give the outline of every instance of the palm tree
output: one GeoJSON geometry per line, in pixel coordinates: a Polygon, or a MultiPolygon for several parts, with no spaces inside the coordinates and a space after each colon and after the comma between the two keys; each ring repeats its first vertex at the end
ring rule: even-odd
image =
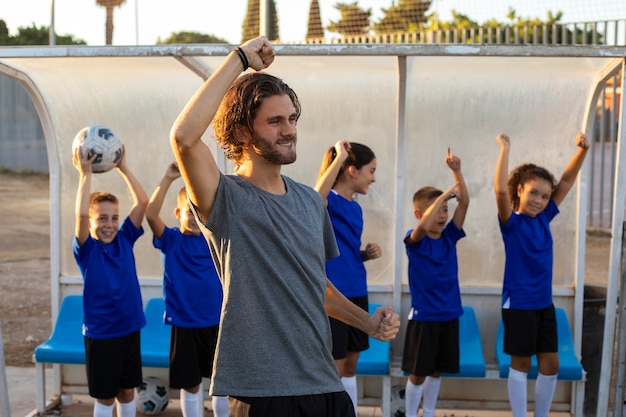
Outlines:
{"type": "Polygon", "coordinates": [[[97,4],[98,5],[106,8],[106,45],[112,45],[113,29],[113,13],[114,7],[118,7],[122,5],[127,0],[96,0],[97,4]]]}

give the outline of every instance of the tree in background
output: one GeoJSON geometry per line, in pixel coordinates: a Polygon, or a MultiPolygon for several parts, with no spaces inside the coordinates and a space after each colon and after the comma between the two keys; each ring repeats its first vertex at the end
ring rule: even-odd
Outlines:
{"type": "Polygon", "coordinates": [[[350,3],[338,3],[333,6],[342,14],[340,20],[336,21],[331,21],[327,28],[328,31],[337,33],[348,36],[363,35],[369,33],[370,25],[371,9],[364,9],[360,8],[357,1],[350,3]]]}
{"type": "Polygon", "coordinates": [[[306,40],[319,39],[324,38],[324,32],[318,0],[311,0],[308,18],[308,23],[307,27],[306,40]]]}
{"type": "Polygon", "coordinates": [[[114,27],[113,22],[113,15],[114,7],[120,7],[127,0],[96,0],[97,5],[104,7],[106,10],[106,23],[105,27],[106,35],[106,45],[112,45],[113,31],[114,27]]]}
{"type": "MultiPolygon", "coordinates": [[[[244,42],[260,35],[260,0],[248,0],[248,5],[246,15],[242,27],[242,42],[244,42]]],[[[267,29],[268,33],[266,35],[269,40],[276,41],[280,39],[279,33],[278,18],[274,0],[267,0],[268,7],[269,21],[267,29]]]]}
{"type": "Polygon", "coordinates": [[[157,39],[157,44],[195,44],[218,43],[222,43],[226,44],[230,43],[226,40],[209,34],[204,34],[196,32],[183,31],[183,32],[172,33],[169,37],[163,40],[157,39]]]}
{"type": "MultiPolygon", "coordinates": [[[[574,35],[572,30],[566,28],[564,34],[561,26],[554,33],[552,29],[554,25],[561,25],[560,20],[563,14],[561,11],[554,13],[549,11],[545,21],[538,18],[522,18],[517,15],[515,9],[509,8],[507,15],[508,22],[500,22],[495,19],[491,19],[480,25],[475,21],[471,20],[468,16],[452,10],[452,21],[448,22],[436,21],[436,16],[432,15],[428,17],[428,21],[426,25],[426,29],[432,29],[437,27],[441,30],[457,30],[465,31],[466,42],[480,42],[479,35],[476,31],[473,32],[474,39],[471,38],[472,34],[471,30],[481,27],[486,28],[508,28],[510,40],[515,36],[511,29],[517,27],[519,41],[522,42],[526,39],[532,43],[536,34],[540,43],[543,39],[545,29],[546,41],[549,44],[572,44],[574,35]]],[[[591,43],[593,34],[590,30],[579,30],[576,35],[576,43],[581,44],[586,36],[586,43],[591,43]]],[[[500,31],[499,36],[492,32],[493,42],[506,43],[506,35],[505,31],[500,31]],[[497,36],[501,37],[498,39],[494,38],[497,36]]],[[[602,33],[597,33],[597,42],[602,44],[602,33]]]]}
{"type": "Polygon", "coordinates": [[[426,14],[431,4],[431,0],[399,0],[398,4],[393,3],[389,9],[382,8],[384,15],[378,22],[373,25],[373,29],[378,33],[391,32],[397,32],[416,31],[422,28],[423,24],[427,22],[426,14]]]}
{"type": "Polygon", "coordinates": [[[8,41],[9,39],[9,34],[8,27],[5,21],[0,19],[0,45],[9,45],[8,41]]]}
{"type": "MultiPolygon", "coordinates": [[[[49,45],[49,27],[45,26],[37,27],[34,23],[29,27],[18,27],[18,33],[14,36],[10,36],[6,22],[0,19],[0,45],[4,45],[19,46],[24,45],[28,46],[43,45],[49,45]]],[[[86,45],[85,41],[81,39],[74,39],[74,35],[68,35],[60,36],[56,35],[56,45],[86,45]]]]}

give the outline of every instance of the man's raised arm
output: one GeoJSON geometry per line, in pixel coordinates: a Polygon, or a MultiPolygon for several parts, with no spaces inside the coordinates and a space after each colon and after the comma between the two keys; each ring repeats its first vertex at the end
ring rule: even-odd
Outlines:
{"type": "Polygon", "coordinates": [[[219,169],[210,150],[206,144],[201,141],[202,136],[211,123],[227,90],[245,68],[246,62],[250,68],[258,71],[268,67],[274,59],[274,50],[265,37],[262,36],[248,41],[228,54],[225,60],[216,71],[193,95],[179,115],[172,127],[170,134],[170,143],[183,179],[192,202],[196,207],[203,221],[207,218],[213,206],[219,178],[219,169]]]}

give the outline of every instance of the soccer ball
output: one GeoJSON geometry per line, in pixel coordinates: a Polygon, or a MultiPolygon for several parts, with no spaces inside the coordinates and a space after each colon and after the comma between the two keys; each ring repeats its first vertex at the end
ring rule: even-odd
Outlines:
{"type": "Polygon", "coordinates": [[[399,385],[395,385],[391,387],[391,415],[395,417],[405,417],[405,386],[399,385]]]}
{"type": "Polygon", "coordinates": [[[86,127],[80,130],[75,137],[73,142],[72,151],[74,153],[76,148],[80,147],[82,152],[84,148],[89,148],[88,158],[92,158],[94,154],[97,155],[92,166],[92,172],[97,173],[107,172],[117,166],[121,160],[124,151],[122,143],[118,136],[110,128],[99,125],[95,125],[86,127]]]}
{"type": "Polygon", "coordinates": [[[166,409],[169,402],[169,394],[168,389],[164,382],[158,378],[154,377],[145,377],[137,390],[136,402],[137,410],[145,415],[157,415],[166,409]]]}

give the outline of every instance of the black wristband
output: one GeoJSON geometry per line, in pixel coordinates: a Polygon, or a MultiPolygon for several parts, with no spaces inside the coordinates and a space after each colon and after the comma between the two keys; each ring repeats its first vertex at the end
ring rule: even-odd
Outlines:
{"type": "Polygon", "coordinates": [[[243,67],[243,71],[247,70],[249,67],[249,62],[245,53],[240,47],[233,48],[235,49],[233,50],[236,51],[241,61],[243,67]]]}

